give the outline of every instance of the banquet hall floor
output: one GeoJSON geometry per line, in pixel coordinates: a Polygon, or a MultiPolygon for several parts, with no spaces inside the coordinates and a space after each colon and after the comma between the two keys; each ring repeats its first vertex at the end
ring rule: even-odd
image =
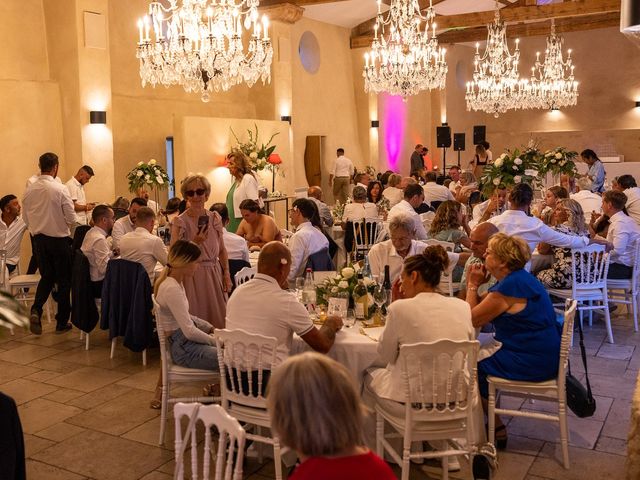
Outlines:
{"type": "MultiPolygon", "coordinates": [[[[165,447],[156,446],[159,429],[159,411],[148,408],[158,375],[159,353],[157,349],[149,352],[148,366],[142,366],[141,357],[118,345],[114,358],[109,360],[109,343],[106,332],[92,333],[90,351],[85,351],[77,330],[61,335],[53,334],[53,324],[44,322],[45,332],[39,338],[22,331],[11,337],[5,329],[0,332],[0,390],[14,398],[18,405],[24,432],[29,480],[131,479],[162,480],[173,478],[173,420],[168,421],[165,447]]],[[[494,479],[519,480],[623,479],[625,452],[632,394],[640,365],[640,334],[633,331],[630,318],[623,314],[613,318],[616,345],[606,344],[604,324],[595,317],[593,327],[586,326],[586,343],[591,381],[597,400],[597,411],[593,417],[587,419],[569,418],[571,470],[562,469],[557,427],[526,419],[512,420],[509,424],[509,447],[499,456],[500,468],[494,479]]],[[[248,458],[244,477],[252,479],[273,478],[273,461],[260,466],[256,459],[248,458]]],[[[412,479],[440,478],[437,472],[428,474],[420,466],[412,465],[412,479]]],[[[572,355],[573,373],[583,371],[576,342],[572,355]]],[[[466,478],[467,466],[463,461],[460,473],[451,474],[450,478],[466,478]]],[[[544,409],[549,407],[543,402],[526,403],[527,408],[544,409]]],[[[521,407],[523,401],[505,397],[504,403],[521,407]]]]}

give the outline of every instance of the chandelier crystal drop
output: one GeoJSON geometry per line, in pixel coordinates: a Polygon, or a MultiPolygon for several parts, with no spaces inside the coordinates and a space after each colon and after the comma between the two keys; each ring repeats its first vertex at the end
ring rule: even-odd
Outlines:
{"type": "Polygon", "coordinates": [[[497,1],[494,22],[487,26],[488,30],[487,42],[484,53],[480,56],[479,43],[476,43],[476,51],[474,57],[474,67],[473,80],[466,83],[466,93],[465,97],[468,111],[482,111],[492,114],[496,117],[508,110],[520,108],[520,90],[521,82],[518,74],[519,56],[520,58],[519,39],[515,43],[515,51],[511,54],[508,46],[506,34],[506,26],[501,20],[497,1]]]}
{"type": "Polygon", "coordinates": [[[365,55],[365,66],[363,72],[365,83],[365,92],[385,93],[405,97],[417,94],[424,90],[444,89],[448,69],[445,59],[445,49],[438,46],[436,35],[435,12],[431,4],[422,16],[418,0],[392,0],[386,19],[381,10],[381,0],[377,0],[378,12],[374,29],[374,38],[370,50],[365,55]]]}
{"type": "Polygon", "coordinates": [[[537,52],[535,65],[532,69],[531,78],[529,82],[524,81],[521,88],[522,108],[533,108],[556,109],[562,107],[573,106],[577,104],[578,90],[578,83],[574,77],[574,69],[570,48],[565,61],[562,50],[563,44],[563,38],[555,34],[555,24],[552,19],[550,36],[547,37],[544,62],[540,63],[540,52],[537,52]]]}
{"type": "Polygon", "coordinates": [[[273,48],[268,33],[268,18],[263,15],[261,19],[258,13],[259,0],[163,0],[150,3],[148,14],[138,21],[139,37],[136,55],[140,62],[140,74],[143,86],[161,84],[165,86],[182,85],[186,92],[199,92],[206,103],[211,92],[226,91],[233,86],[244,82],[251,88],[259,78],[263,83],[270,82],[270,71],[273,55],[273,48]]]}

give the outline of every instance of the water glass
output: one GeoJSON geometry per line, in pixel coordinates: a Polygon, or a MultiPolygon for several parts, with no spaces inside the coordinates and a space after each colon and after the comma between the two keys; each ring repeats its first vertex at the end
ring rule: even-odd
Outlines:
{"type": "Polygon", "coordinates": [[[348,309],[346,316],[341,320],[343,320],[343,324],[345,328],[351,328],[355,325],[356,321],[355,314],[353,310],[354,309],[348,309]]]}
{"type": "Polygon", "coordinates": [[[302,301],[302,292],[304,288],[304,285],[305,281],[304,277],[297,277],[295,280],[295,285],[296,295],[298,299],[298,301],[302,301]]]}

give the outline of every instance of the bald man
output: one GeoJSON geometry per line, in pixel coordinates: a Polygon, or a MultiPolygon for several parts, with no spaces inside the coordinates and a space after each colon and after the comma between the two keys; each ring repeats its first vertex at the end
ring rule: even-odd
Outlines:
{"type": "Polygon", "coordinates": [[[318,186],[311,186],[308,190],[308,197],[315,202],[318,208],[319,212],[324,227],[331,227],[334,221],[330,210],[326,203],[323,202],[323,193],[322,189],[318,186]]]}
{"type": "MultiPolygon", "coordinates": [[[[459,298],[466,299],[466,284],[467,274],[471,266],[475,264],[480,264],[484,265],[484,259],[490,237],[499,232],[496,226],[489,222],[485,222],[477,225],[471,232],[470,236],[472,256],[466,262],[460,284],[461,289],[458,295],[459,298]]],[[[481,284],[478,289],[478,296],[483,297],[488,293],[488,289],[498,281],[494,277],[489,275],[484,283],[481,284]]]]}
{"type": "Polygon", "coordinates": [[[298,334],[312,349],[322,353],[327,353],[333,345],[337,331],[342,328],[342,320],[336,316],[329,316],[320,330],[315,327],[306,309],[288,289],[288,279],[291,262],[291,254],[287,246],[280,242],[274,241],[262,246],[258,260],[257,273],[253,279],[239,286],[229,298],[226,311],[226,329],[239,329],[277,339],[276,357],[278,365],[289,356],[294,332],[298,334]]]}

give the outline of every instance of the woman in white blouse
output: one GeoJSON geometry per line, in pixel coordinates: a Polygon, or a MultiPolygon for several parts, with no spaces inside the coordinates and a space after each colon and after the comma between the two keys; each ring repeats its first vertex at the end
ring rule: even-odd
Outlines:
{"type": "Polygon", "coordinates": [[[262,207],[264,202],[259,198],[258,187],[258,182],[251,169],[251,165],[247,156],[240,151],[235,150],[227,156],[228,169],[234,179],[234,182],[227,194],[226,203],[230,216],[230,222],[226,229],[231,233],[235,233],[242,219],[242,214],[240,208],[242,201],[247,199],[254,200],[262,207]]]}
{"type": "Polygon", "coordinates": [[[342,218],[342,228],[346,230],[346,223],[349,222],[359,221],[363,219],[378,218],[378,210],[375,204],[367,201],[367,192],[365,188],[360,186],[355,186],[352,193],[353,203],[345,205],[342,218]]]}

